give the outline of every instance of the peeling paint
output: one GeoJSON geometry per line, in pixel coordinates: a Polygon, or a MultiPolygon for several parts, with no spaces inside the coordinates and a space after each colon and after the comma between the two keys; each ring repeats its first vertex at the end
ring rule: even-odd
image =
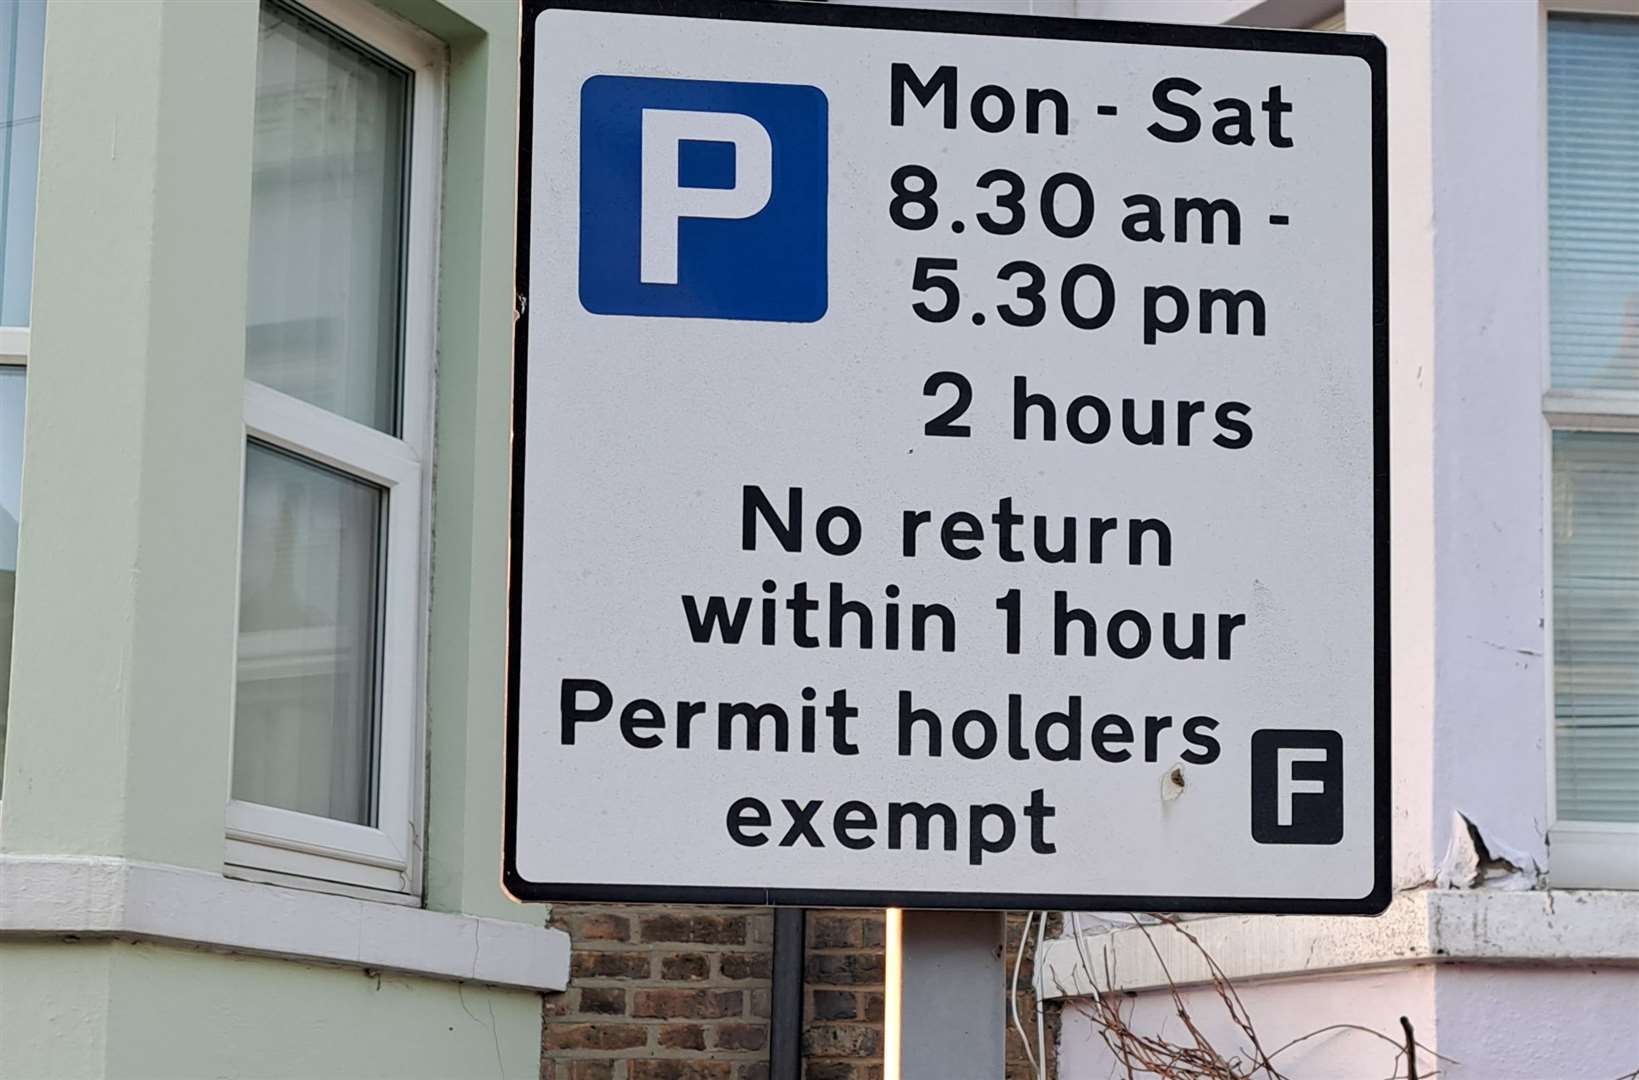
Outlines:
{"type": "Polygon", "coordinates": [[[1544,887],[1545,871],[1532,856],[1493,837],[1488,840],[1477,825],[1461,811],[1453,813],[1451,836],[1446,852],[1437,869],[1435,883],[1438,888],[1463,889],[1484,887],[1511,891],[1525,891],[1544,887]]]}

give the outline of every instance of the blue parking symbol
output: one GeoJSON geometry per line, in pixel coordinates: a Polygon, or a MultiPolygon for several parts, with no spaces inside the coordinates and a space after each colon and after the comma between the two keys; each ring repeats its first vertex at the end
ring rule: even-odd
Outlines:
{"type": "Polygon", "coordinates": [[[579,296],[584,309],[597,314],[813,322],[827,310],[827,98],[814,86],[599,75],[586,80],[581,89],[579,296]]]}

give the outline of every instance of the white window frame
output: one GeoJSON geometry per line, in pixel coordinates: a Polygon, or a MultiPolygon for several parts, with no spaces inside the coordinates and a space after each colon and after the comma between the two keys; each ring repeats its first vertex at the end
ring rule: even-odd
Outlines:
{"type": "Polygon", "coordinates": [[[431,507],[433,401],[436,363],[436,308],[447,61],[441,41],[361,0],[299,0],[299,8],[412,71],[401,393],[401,438],[392,436],[247,379],[244,402],[245,440],[269,445],[377,485],[385,493],[384,537],[386,554],[382,570],[376,826],[367,826],[230,798],[226,810],[226,874],[404,903],[418,901],[422,881],[425,682],[431,507]]]}
{"type": "MultiPolygon", "coordinates": [[[[27,372],[30,348],[30,326],[0,326],[0,369],[16,368],[27,372]]],[[[4,757],[0,754],[0,771],[4,766],[4,757]]],[[[31,259],[30,273],[32,276],[33,268],[31,259]]],[[[38,200],[38,190],[36,190],[36,204],[38,200]]],[[[9,657],[4,661],[9,664],[9,657]]],[[[0,800],[1,807],[4,800],[0,800]]]]}
{"type": "MultiPolygon", "coordinates": [[[[1550,479],[1544,484],[1545,614],[1548,648],[1546,770],[1551,811],[1549,832],[1550,854],[1549,878],[1554,887],[1639,889],[1639,823],[1589,822],[1560,818],[1556,769],[1556,710],[1554,669],[1553,574],[1554,521],[1552,499],[1552,438],[1557,431],[1626,432],[1639,441],[1639,392],[1554,389],[1551,382],[1551,356],[1544,355],[1542,369],[1544,429],[1543,449],[1550,479]]],[[[1639,0],[1552,0],[1541,5],[1541,57],[1544,91],[1549,16],[1639,16],[1639,0]]],[[[1547,139],[1546,98],[1544,94],[1542,136],[1547,139]]],[[[1547,147],[1544,141],[1541,162],[1546,176],[1547,147]]],[[[1544,252],[1543,289],[1547,290],[1546,252],[1544,252]]]]}
{"type": "Polygon", "coordinates": [[[0,366],[27,367],[29,354],[30,330],[26,327],[0,327],[0,366]]]}
{"type": "MultiPolygon", "coordinates": [[[[26,379],[29,356],[30,330],[26,327],[0,327],[0,372],[12,369],[23,371],[26,379]]],[[[3,818],[4,799],[0,797],[0,818],[3,818]]],[[[4,755],[0,753],[0,771],[4,770],[4,755]]],[[[0,661],[9,665],[11,659],[7,657],[0,661]]],[[[26,388],[25,390],[25,411],[26,409],[26,388]]]]}

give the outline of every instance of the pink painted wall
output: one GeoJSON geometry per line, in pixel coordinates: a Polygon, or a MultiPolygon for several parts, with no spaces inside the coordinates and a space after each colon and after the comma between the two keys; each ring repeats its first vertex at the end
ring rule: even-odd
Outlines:
{"type": "MultiPolygon", "coordinates": [[[[1356,1024],[1399,1037],[1399,1017],[1406,1014],[1419,1034],[1432,1031],[1436,994],[1433,968],[1424,966],[1397,971],[1248,984],[1237,989],[1265,1050],[1271,1052],[1288,1041],[1332,1024],[1356,1024]]],[[[1306,1041],[1274,1057],[1274,1064],[1296,1080],[1384,1080],[1392,1074],[1396,1048],[1363,1032],[1337,1030],[1306,1041]]],[[[1060,1052],[1060,1080],[1125,1080],[1127,1073],[1105,1045],[1095,1025],[1073,1000],[1065,1003],[1060,1052]]],[[[1239,1053],[1250,1062],[1249,1048],[1213,991],[1196,989],[1181,992],[1188,1012],[1210,1041],[1223,1054],[1239,1053]]],[[[1139,1032],[1190,1045],[1190,1037],[1176,1016],[1168,994],[1150,992],[1133,997],[1129,1026],[1139,1032]]]]}
{"type": "MultiPolygon", "coordinates": [[[[1238,991],[1267,1052],[1310,1031],[1336,1024],[1358,1024],[1400,1038],[1399,1016],[1409,1017],[1420,1041],[1455,1061],[1437,1062],[1442,1080],[1613,1080],[1639,1067],[1639,968],[1458,965],[1434,967],[1424,965],[1394,971],[1248,984],[1238,991]]],[[[1311,1039],[1275,1056],[1274,1064],[1295,1080],[1384,1080],[1395,1072],[1395,1048],[1361,1031],[1335,1031],[1311,1039]]],[[[1125,1080],[1127,1073],[1101,1040],[1095,1025],[1074,1001],[1066,1003],[1060,1052],[1060,1080],[1125,1080]]],[[[1211,991],[1193,989],[1182,992],[1189,1014],[1221,1052],[1250,1058],[1246,1042],[1211,991]]],[[[1132,998],[1130,1026],[1144,1034],[1162,1034],[1176,1042],[1190,1042],[1167,994],[1150,992],[1132,998]]],[[[1419,1061],[1425,1077],[1437,1064],[1426,1053],[1419,1061]]]]}

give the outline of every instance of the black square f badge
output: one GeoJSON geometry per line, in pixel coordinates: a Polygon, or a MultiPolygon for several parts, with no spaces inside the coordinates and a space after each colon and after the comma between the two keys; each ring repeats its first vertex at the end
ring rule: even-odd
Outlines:
{"type": "Polygon", "coordinates": [[[1337,731],[1268,729],[1254,732],[1251,743],[1251,828],[1253,839],[1260,844],[1336,845],[1344,837],[1342,739],[1337,731]]]}

